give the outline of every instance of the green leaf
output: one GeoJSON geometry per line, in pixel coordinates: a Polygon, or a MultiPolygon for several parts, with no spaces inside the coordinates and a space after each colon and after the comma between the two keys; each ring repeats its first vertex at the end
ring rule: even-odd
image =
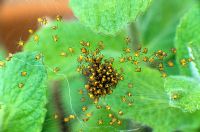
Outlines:
{"type": "Polygon", "coordinates": [[[22,52],[24,53],[19,53],[13,56],[10,61],[5,62],[5,66],[2,68],[0,68],[0,107],[0,125],[1,131],[8,132],[17,132],[24,131],[37,132],[41,131],[43,122],[46,112],[45,106],[47,101],[46,98],[46,82],[47,76],[45,68],[41,59],[36,61],[35,57],[38,53],[28,52],[22,52]],[[25,73],[22,76],[22,72],[27,72],[25,73]]]}
{"type": "Polygon", "coordinates": [[[192,57],[194,58],[194,62],[193,60],[194,63],[191,64],[194,64],[194,68],[192,69],[195,77],[199,78],[200,77],[199,73],[200,75],[200,54],[199,56],[200,50],[200,40],[198,43],[194,44],[192,44],[190,45],[192,57]]]}
{"type": "Polygon", "coordinates": [[[169,99],[167,93],[164,88],[164,80],[160,77],[160,73],[154,70],[147,68],[143,68],[141,73],[135,73],[131,65],[125,64],[117,65],[123,67],[124,71],[124,80],[119,83],[111,95],[107,96],[104,102],[112,106],[112,110],[117,113],[121,109],[124,113],[123,118],[127,118],[146,125],[152,127],[154,131],[161,131],[166,132],[178,130],[184,130],[186,129],[191,130],[199,127],[199,121],[198,117],[200,114],[200,112],[195,112],[191,114],[189,113],[185,113],[179,109],[175,108],[169,106],[169,99]],[[128,106],[128,102],[132,102],[132,107],[128,106]],[[128,97],[128,92],[129,92],[133,95],[128,97]],[[128,88],[131,83],[133,86],[132,88],[128,88]],[[123,97],[125,97],[125,102],[122,101],[123,97]]]}
{"type": "Polygon", "coordinates": [[[53,22],[51,23],[47,26],[42,28],[32,36],[24,48],[25,51],[40,51],[44,56],[45,57],[44,62],[47,67],[48,73],[50,79],[62,78],[63,80],[63,75],[68,77],[75,74],[76,73],[76,68],[78,64],[76,60],[77,60],[78,55],[80,54],[81,49],[80,41],[85,40],[83,41],[87,41],[91,43],[91,47],[97,47],[97,44],[101,41],[103,41],[104,45],[108,52],[109,50],[111,54],[116,54],[116,51],[120,51],[124,48],[125,44],[125,34],[123,33],[120,34],[115,37],[112,37],[104,35],[99,35],[94,33],[90,30],[84,27],[77,22],[72,21],[70,22],[53,22]],[[57,66],[60,70],[58,73],[54,73],[53,71],[57,66]],[[40,36],[38,41],[34,41],[34,36],[36,35],[40,36]],[[56,35],[59,41],[55,42],[52,37],[56,35]],[[73,47],[74,53],[70,53],[69,50],[70,46],[72,49],[73,47]],[[58,30],[53,30],[51,26],[57,26],[58,30]],[[67,53],[66,57],[60,55],[62,52],[67,53]],[[56,75],[59,74],[60,76],[56,75]]]}
{"type": "MultiPolygon", "coordinates": [[[[176,40],[176,48],[178,49],[177,54],[177,62],[178,62],[182,59],[188,58],[191,57],[191,53],[189,53],[189,46],[192,50],[192,54],[195,60],[194,62],[198,63],[197,64],[198,69],[199,67],[199,54],[194,50],[198,50],[200,47],[200,35],[199,37],[200,31],[200,24],[199,26],[200,20],[200,7],[197,5],[196,5],[187,13],[186,14],[181,21],[180,24],[177,29],[176,40]]],[[[181,74],[184,75],[191,75],[191,65],[188,65],[186,66],[180,70],[181,74]]],[[[181,65],[178,66],[182,67],[181,65]]]]}
{"type": "Polygon", "coordinates": [[[113,111],[107,110],[105,109],[105,105],[104,107],[103,105],[101,109],[97,109],[94,104],[86,111],[86,113],[81,116],[79,121],[74,124],[73,123],[72,131],[80,131],[80,130],[84,131],[93,132],[91,131],[102,132],[102,131],[109,132],[114,131],[127,130],[128,125],[128,121],[126,120],[121,119],[120,116],[117,115],[112,112],[113,111]],[[109,124],[112,119],[107,116],[110,114],[111,114],[118,120],[112,125],[109,124]],[[86,122],[83,122],[83,120],[81,120],[86,118],[90,119],[86,122]],[[91,117],[87,117],[86,115],[87,113],[91,113],[91,117]],[[120,125],[118,125],[117,122],[119,120],[123,123],[120,125]],[[101,120],[103,121],[103,124],[99,124],[100,119],[101,120]]]}
{"type": "Polygon", "coordinates": [[[86,0],[82,1],[78,0],[71,0],[70,4],[75,14],[80,20],[83,24],[89,27],[96,32],[98,32],[108,34],[114,34],[119,31],[126,27],[128,23],[135,21],[135,19],[145,11],[149,5],[151,1],[152,0],[141,0],[143,1],[135,0],[86,0]]]}
{"type": "Polygon", "coordinates": [[[188,9],[192,7],[192,4],[195,2],[192,0],[167,0],[169,1],[163,0],[154,0],[145,15],[139,18],[139,21],[137,21],[137,24],[139,32],[141,32],[141,38],[142,42],[144,45],[148,45],[149,49],[149,51],[153,51],[161,49],[165,51],[165,52],[169,51],[173,46],[174,48],[174,38],[176,30],[176,28],[180,20],[180,19],[188,9]]]}
{"type": "Polygon", "coordinates": [[[179,108],[184,111],[187,112],[195,112],[195,111],[200,109],[199,98],[200,100],[200,84],[197,79],[196,81],[195,79],[183,76],[172,76],[168,78],[167,77],[165,84],[165,88],[168,93],[170,101],[170,106],[179,108]]]}

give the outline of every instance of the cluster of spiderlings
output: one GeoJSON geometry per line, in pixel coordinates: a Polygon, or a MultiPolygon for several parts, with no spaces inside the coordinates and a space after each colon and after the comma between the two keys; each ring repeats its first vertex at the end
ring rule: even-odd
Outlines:
{"type": "MultiPolygon", "coordinates": [[[[123,115],[124,114],[122,110],[120,110],[118,111],[118,115],[113,114],[111,111],[111,106],[107,105],[105,107],[100,105],[96,105],[96,107],[98,110],[102,109],[106,109],[108,111],[108,115],[104,117],[101,117],[101,118],[97,120],[97,124],[100,125],[105,124],[112,125],[116,125],[114,124],[118,125],[121,125],[122,123],[122,121],[119,117],[123,115]],[[107,120],[108,118],[110,120],[107,120]],[[105,118],[106,120],[104,120],[105,118]]],[[[82,119],[83,121],[84,122],[88,122],[86,121],[90,120],[91,116],[93,116],[93,112],[89,112],[84,114],[82,119]]],[[[83,106],[82,109],[83,112],[86,112],[87,108],[86,106],[83,106]]]]}
{"type": "MultiPolygon", "coordinates": [[[[175,65],[172,59],[166,62],[166,61],[168,54],[173,55],[175,55],[177,51],[175,48],[172,48],[168,51],[158,50],[152,53],[150,53],[148,52],[148,48],[142,48],[140,45],[136,50],[132,50],[130,47],[129,43],[131,42],[130,38],[127,37],[125,40],[127,45],[126,46],[123,50],[123,53],[119,60],[121,63],[130,62],[135,65],[135,72],[142,72],[141,63],[146,63],[146,64],[158,69],[161,72],[162,76],[160,77],[167,77],[167,74],[165,70],[166,66],[167,66],[170,68],[174,67],[175,65]]],[[[184,59],[180,59],[179,62],[181,65],[182,66],[186,66],[194,59],[190,58],[182,58],[184,59]]]]}
{"type": "Polygon", "coordinates": [[[102,46],[102,42],[100,42],[101,47],[98,48],[93,51],[90,50],[86,47],[89,47],[90,43],[86,42],[81,42],[81,44],[83,47],[81,49],[82,55],[79,56],[78,61],[79,62],[83,64],[84,65],[79,66],[78,71],[79,71],[86,77],[87,81],[87,82],[85,85],[85,87],[88,92],[88,94],[91,99],[98,100],[101,96],[105,96],[112,93],[114,88],[115,88],[119,81],[123,79],[122,75],[121,75],[113,68],[113,64],[114,60],[113,58],[108,59],[104,59],[104,55],[102,54],[101,53],[102,46]]]}
{"type": "Polygon", "coordinates": [[[125,46],[127,47],[124,47],[122,56],[120,57],[119,62],[121,63],[125,63],[129,62],[133,64],[134,64],[135,68],[135,72],[141,72],[142,70],[141,65],[139,65],[143,62],[147,62],[149,61],[149,57],[146,56],[148,52],[148,49],[147,48],[143,48],[143,50],[141,46],[137,46],[139,47],[135,50],[132,50],[132,49],[129,44],[131,40],[129,40],[131,39],[127,37],[125,40],[127,45],[125,46]]]}

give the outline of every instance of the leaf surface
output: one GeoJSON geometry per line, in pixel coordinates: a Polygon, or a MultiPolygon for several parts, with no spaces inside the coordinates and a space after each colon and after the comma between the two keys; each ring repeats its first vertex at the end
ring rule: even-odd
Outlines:
{"type": "Polygon", "coordinates": [[[140,1],[136,0],[86,0],[82,1],[78,0],[71,0],[70,4],[75,14],[83,24],[89,27],[96,32],[98,32],[108,34],[114,34],[119,31],[126,27],[128,23],[135,21],[135,20],[141,13],[145,12],[151,1],[152,0],[144,0],[140,1]]]}
{"type": "MultiPolygon", "coordinates": [[[[200,24],[199,26],[200,20],[200,6],[198,5],[196,5],[187,13],[186,14],[181,21],[177,29],[176,38],[176,48],[178,49],[177,54],[177,61],[180,64],[180,60],[185,59],[189,59],[187,58],[193,57],[197,67],[199,70],[199,53],[196,51],[200,49],[200,35],[199,37],[200,31],[200,24]],[[192,50],[189,50],[190,49],[192,50]]],[[[180,71],[182,75],[187,75],[191,76],[192,74],[191,69],[191,65],[189,64],[185,66],[180,70],[180,71]]],[[[179,67],[183,67],[184,66],[179,65],[179,67]]]]}
{"type": "Polygon", "coordinates": [[[84,27],[77,22],[73,21],[70,22],[53,22],[49,24],[49,25],[42,28],[32,36],[25,46],[24,49],[26,51],[38,51],[42,53],[44,57],[45,57],[44,62],[47,67],[48,74],[50,79],[62,78],[67,75],[67,77],[68,77],[75,74],[76,72],[77,74],[76,69],[78,65],[77,60],[78,57],[81,52],[81,48],[80,41],[84,41],[92,43],[91,44],[91,49],[94,49],[94,47],[99,47],[97,46],[100,41],[103,41],[106,50],[110,52],[109,54],[116,54],[116,51],[122,51],[125,45],[125,37],[126,37],[124,33],[122,33],[114,37],[103,35],[99,35],[94,33],[90,30],[84,27]],[[39,36],[39,40],[38,41],[34,41],[34,39],[35,35],[39,36]],[[55,26],[57,26],[58,30],[54,30],[51,28],[55,26]],[[72,48],[74,52],[72,54],[69,50],[69,48],[72,48]],[[57,36],[58,40],[56,41],[55,42],[53,38],[57,36]],[[54,72],[55,68],[59,68],[58,72],[54,72]],[[65,56],[61,55],[63,53],[67,54],[65,56]]]}
{"type": "Polygon", "coordinates": [[[167,77],[165,84],[165,88],[167,91],[169,96],[170,102],[169,102],[172,107],[176,107],[181,109],[186,112],[194,112],[200,109],[199,98],[200,100],[200,84],[197,79],[196,81],[195,79],[183,76],[172,76],[168,78],[167,77]]]}
{"type": "Polygon", "coordinates": [[[27,130],[31,132],[37,132],[41,131],[45,116],[46,112],[45,106],[47,102],[46,97],[46,83],[47,77],[46,70],[43,64],[42,59],[36,61],[35,56],[38,54],[35,52],[23,52],[17,54],[13,56],[10,61],[6,62],[4,67],[0,68],[0,92],[0,125],[1,131],[8,132],[14,132],[25,131],[27,130]],[[22,72],[26,72],[26,76],[24,73],[22,76],[22,72]]]}

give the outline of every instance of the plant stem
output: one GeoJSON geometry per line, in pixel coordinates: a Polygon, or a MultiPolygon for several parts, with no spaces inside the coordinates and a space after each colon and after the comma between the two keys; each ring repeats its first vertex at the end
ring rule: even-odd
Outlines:
{"type": "Polygon", "coordinates": [[[69,130],[69,128],[64,121],[64,117],[66,113],[65,112],[63,107],[62,106],[61,92],[60,94],[61,90],[60,92],[61,86],[61,81],[55,81],[53,84],[53,96],[56,109],[57,113],[58,112],[60,119],[61,131],[64,132],[68,132],[69,130]]]}
{"type": "Polygon", "coordinates": [[[132,49],[134,49],[136,51],[140,45],[139,42],[139,34],[136,24],[133,22],[131,22],[128,26],[128,34],[131,40],[130,44],[131,44],[132,49]]]}

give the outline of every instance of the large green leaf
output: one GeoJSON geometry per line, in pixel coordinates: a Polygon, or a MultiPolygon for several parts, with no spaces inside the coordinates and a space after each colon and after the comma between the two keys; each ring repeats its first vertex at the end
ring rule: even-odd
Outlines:
{"type": "MultiPolygon", "coordinates": [[[[181,59],[186,59],[192,56],[189,53],[189,49],[187,48],[191,48],[192,50],[192,54],[195,60],[193,61],[197,63],[197,67],[199,68],[199,53],[195,52],[200,48],[200,35],[199,37],[200,31],[200,24],[199,26],[200,20],[200,9],[199,5],[196,5],[184,16],[180,23],[180,24],[177,29],[176,42],[176,46],[178,50],[177,53],[177,59],[178,63],[181,59]]],[[[184,75],[191,75],[191,65],[186,65],[188,66],[183,66],[185,67],[181,69],[181,73],[184,75]]],[[[181,67],[184,67],[180,65],[178,65],[181,67]]]]}
{"type": "Polygon", "coordinates": [[[62,77],[63,79],[63,74],[66,75],[71,76],[69,75],[73,75],[78,72],[76,72],[76,68],[78,64],[76,60],[81,50],[80,41],[85,40],[83,41],[87,41],[91,43],[91,47],[97,47],[98,42],[103,41],[105,47],[110,53],[114,53],[115,55],[115,51],[121,51],[125,46],[125,36],[123,33],[115,37],[111,37],[104,35],[98,35],[94,33],[90,30],[82,26],[77,22],[71,21],[73,22],[54,22],[49,24],[48,26],[44,27],[31,37],[29,41],[25,46],[24,50],[27,51],[40,51],[44,56],[45,57],[44,62],[47,67],[50,79],[55,78],[53,79],[62,77]],[[59,72],[55,74],[52,70],[57,67],[59,67],[60,71],[59,72]],[[34,41],[34,36],[36,35],[40,36],[38,41],[34,41]],[[54,36],[57,35],[58,39],[57,43],[54,41],[53,36],[54,36]],[[70,53],[68,49],[68,48],[73,48],[74,52],[75,53],[70,53]],[[64,52],[68,55],[66,57],[59,55],[63,52],[64,52]],[[51,26],[57,26],[58,30],[53,30],[51,26]],[[56,75],[58,74],[62,74],[61,76],[56,75]],[[74,68],[73,70],[70,68],[74,68]]]}
{"type": "Polygon", "coordinates": [[[192,0],[154,0],[145,15],[140,18],[138,22],[137,20],[138,29],[141,34],[140,35],[142,42],[144,45],[148,45],[150,51],[154,51],[160,49],[165,50],[165,52],[169,51],[173,46],[174,48],[174,39],[177,25],[178,25],[180,19],[188,9],[192,7],[190,6],[195,2],[192,0]]]}
{"type": "MultiPolygon", "coordinates": [[[[24,50],[29,51],[39,51],[43,54],[44,58],[44,62],[47,68],[49,77],[54,80],[59,79],[63,79],[60,82],[61,86],[57,88],[59,92],[61,101],[61,106],[65,114],[61,116],[66,116],[66,117],[70,114],[77,116],[79,116],[81,112],[81,106],[91,104],[91,100],[89,100],[87,95],[84,91],[83,95],[79,94],[79,90],[83,89],[85,81],[83,77],[75,70],[79,64],[77,61],[77,58],[80,53],[81,49],[80,41],[84,40],[85,41],[89,41],[91,44],[90,48],[98,47],[97,44],[99,41],[103,41],[105,47],[108,55],[112,55],[116,56],[116,51],[121,51],[126,46],[125,37],[124,33],[115,37],[111,37],[103,35],[98,35],[76,22],[54,22],[49,25],[36,32],[25,46],[24,50]],[[58,35],[58,40],[56,43],[51,36],[58,35]],[[55,67],[59,67],[61,70],[55,73],[53,70],[55,67]],[[36,35],[40,36],[38,41],[34,41],[34,36],[36,35]],[[68,48],[72,47],[75,53],[70,53],[68,48]],[[60,55],[61,52],[64,52],[68,55],[65,57],[60,55]],[[58,30],[53,30],[51,26],[57,26],[58,30]],[[86,98],[86,102],[81,102],[82,97],[86,98]]],[[[48,131],[49,129],[53,128],[57,129],[57,122],[54,118],[54,114],[57,113],[57,110],[51,106],[49,106],[49,112],[46,118],[44,131],[48,131]],[[55,127],[51,126],[51,122],[55,127]]],[[[55,97],[50,97],[54,100],[56,100],[55,97]]],[[[56,108],[55,104],[52,105],[56,108]]],[[[52,93],[50,96],[54,96],[52,93]]],[[[48,89],[51,90],[53,89],[48,89]]]]}
{"type": "Polygon", "coordinates": [[[35,53],[29,52],[19,53],[13,56],[10,61],[6,62],[4,67],[0,69],[0,122],[0,131],[9,132],[17,132],[24,131],[37,132],[41,132],[42,126],[46,112],[45,106],[47,101],[46,98],[46,81],[47,77],[45,68],[42,61],[42,57],[39,61],[34,58],[39,54],[35,53]]]}
{"type": "Polygon", "coordinates": [[[128,23],[133,22],[141,13],[145,12],[151,1],[151,0],[100,0],[71,0],[70,4],[75,14],[80,20],[83,24],[89,27],[94,31],[109,34],[114,34],[119,31],[126,27],[128,23]]]}
{"type": "Polygon", "coordinates": [[[183,76],[172,76],[168,78],[167,77],[165,84],[165,88],[167,91],[169,96],[170,102],[169,102],[172,107],[176,107],[181,109],[184,111],[189,112],[193,112],[200,109],[199,98],[200,100],[200,84],[197,79],[196,81],[195,79],[183,76]]]}
{"type": "Polygon", "coordinates": [[[199,118],[200,112],[196,112],[191,114],[189,113],[185,113],[179,109],[170,107],[169,102],[169,98],[166,91],[164,89],[164,81],[161,77],[160,73],[154,70],[147,68],[143,68],[141,73],[136,73],[130,65],[125,64],[120,66],[124,69],[124,80],[119,83],[115,89],[112,95],[107,96],[105,100],[102,99],[105,103],[111,105],[114,112],[117,112],[121,109],[124,113],[123,118],[128,118],[132,119],[137,122],[147,125],[153,128],[154,131],[160,131],[167,132],[177,130],[184,130],[186,129],[191,130],[195,128],[199,127],[199,118]],[[128,102],[132,102],[132,107],[128,106],[128,102]],[[134,87],[129,88],[130,83],[132,83],[134,87]],[[129,91],[133,96],[127,96],[129,91]],[[124,100],[124,96],[125,98],[127,100],[124,100]]]}

